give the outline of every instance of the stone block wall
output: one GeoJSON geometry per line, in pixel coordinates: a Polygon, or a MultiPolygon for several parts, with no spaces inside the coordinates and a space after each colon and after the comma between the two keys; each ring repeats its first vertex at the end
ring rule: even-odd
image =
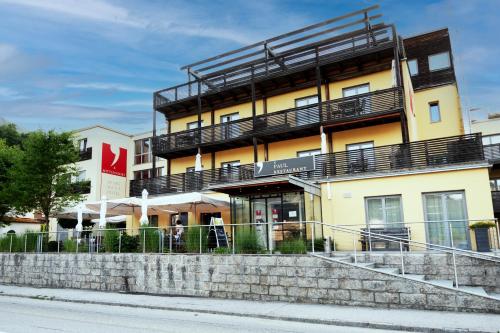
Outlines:
{"type": "MultiPolygon", "coordinates": [[[[456,255],[456,263],[458,280],[459,286],[475,286],[482,287],[489,292],[500,293],[500,264],[490,261],[456,255]]],[[[439,253],[412,253],[404,252],[403,256],[404,262],[405,272],[411,274],[424,275],[426,280],[454,280],[453,258],[451,254],[439,253]]],[[[372,262],[379,266],[389,267],[401,269],[401,257],[399,252],[374,252],[359,254],[357,258],[358,262],[372,262]]]]}
{"type": "Polygon", "coordinates": [[[232,255],[177,255],[139,254],[22,254],[0,254],[0,283],[43,287],[88,289],[104,291],[121,291],[167,295],[181,295],[269,301],[319,303],[390,308],[402,308],[500,313],[500,301],[402,278],[346,264],[328,261],[310,256],[232,255]]]}

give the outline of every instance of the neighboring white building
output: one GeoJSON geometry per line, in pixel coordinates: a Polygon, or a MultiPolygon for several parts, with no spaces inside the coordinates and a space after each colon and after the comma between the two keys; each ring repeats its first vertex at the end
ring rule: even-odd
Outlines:
{"type": "MultiPolygon", "coordinates": [[[[85,194],[85,201],[96,201],[105,196],[109,199],[128,197],[130,180],[151,177],[152,161],[152,131],[133,135],[125,133],[99,125],[93,126],[74,131],[80,150],[81,160],[76,164],[79,171],[78,181],[90,181],[90,192],[85,194]]],[[[157,159],[156,167],[158,175],[163,175],[166,169],[166,161],[162,159],[157,159]]],[[[157,133],[162,134],[164,130],[157,133]]]]}
{"type": "Polygon", "coordinates": [[[485,142],[485,144],[489,144],[500,143],[500,114],[490,114],[486,120],[474,120],[471,124],[472,133],[481,132],[484,138],[490,136],[497,134],[498,142],[485,142]]]}
{"type": "Polygon", "coordinates": [[[0,235],[13,232],[18,235],[23,234],[29,231],[32,232],[39,232],[43,221],[41,214],[28,213],[20,217],[12,216],[13,217],[6,216],[5,220],[7,220],[9,224],[2,227],[0,227],[0,235]]]}

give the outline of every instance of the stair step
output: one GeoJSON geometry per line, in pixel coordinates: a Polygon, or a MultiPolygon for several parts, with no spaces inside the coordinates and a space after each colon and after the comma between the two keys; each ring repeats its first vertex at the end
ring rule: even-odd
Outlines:
{"type": "Polygon", "coordinates": [[[488,296],[499,299],[500,301],[500,293],[487,293],[488,296]]]}
{"type": "Polygon", "coordinates": [[[400,276],[413,279],[415,280],[419,280],[424,281],[425,275],[413,274],[409,274],[405,273],[404,275],[400,274],[400,276]]]}
{"type": "Polygon", "coordinates": [[[375,270],[386,273],[395,274],[399,274],[399,270],[398,268],[382,267],[376,267],[375,270]]]}
{"type": "Polygon", "coordinates": [[[375,268],[375,263],[371,263],[370,262],[366,263],[357,263],[357,265],[362,267],[369,268],[375,268]]]}
{"type": "Polygon", "coordinates": [[[453,281],[449,280],[427,280],[427,282],[431,283],[445,287],[453,288],[453,281]]]}
{"type": "Polygon", "coordinates": [[[485,290],[481,287],[471,286],[459,286],[459,288],[457,289],[464,291],[471,292],[482,295],[486,296],[488,295],[485,290]]]}

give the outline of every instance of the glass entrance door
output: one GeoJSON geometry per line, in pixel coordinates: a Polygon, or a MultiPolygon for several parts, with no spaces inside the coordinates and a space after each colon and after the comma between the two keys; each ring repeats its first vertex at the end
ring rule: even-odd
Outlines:
{"type": "Polygon", "coordinates": [[[428,243],[447,246],[452,246],[463,249],[470,249],[470,242],[467,224],[467,218],[465,202],[465,197],[463,192],[447,192],[443,193],[438,193],[424,194],[425,213],[428,239],[428,243]]]}
{"type": "Polygon", "coordinates": [[[267,229],[268,216],[267,207],[265,198],[253,199],[251,203],[252,218],[252,222],[255,223],[255,228],[258,236],[259,242],[262,247],[267,248],[268,242],[268,227],[267,229]]]}

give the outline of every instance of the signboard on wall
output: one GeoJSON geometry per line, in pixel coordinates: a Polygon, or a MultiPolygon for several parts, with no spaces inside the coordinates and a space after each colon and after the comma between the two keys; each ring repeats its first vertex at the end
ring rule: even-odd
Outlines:
{"type": "Polygon", "coordinates": [[[110,144],[106,143],[102,143],[102,147],[101,172],[112,175],[122,177],[126,177],[127,169],[127,149],[119,147],[118,151],[113,152],[110,144]]]}
{"type": "Polygon", "coordinates": [[[272,176],[295,173],[311,171],[315,170],[315,163],[314,156],[307,156],[303,157],[293,158],[287,159],[271,161],[258,162],[254,164],[254,176],[257,177],[272,176]]]}

